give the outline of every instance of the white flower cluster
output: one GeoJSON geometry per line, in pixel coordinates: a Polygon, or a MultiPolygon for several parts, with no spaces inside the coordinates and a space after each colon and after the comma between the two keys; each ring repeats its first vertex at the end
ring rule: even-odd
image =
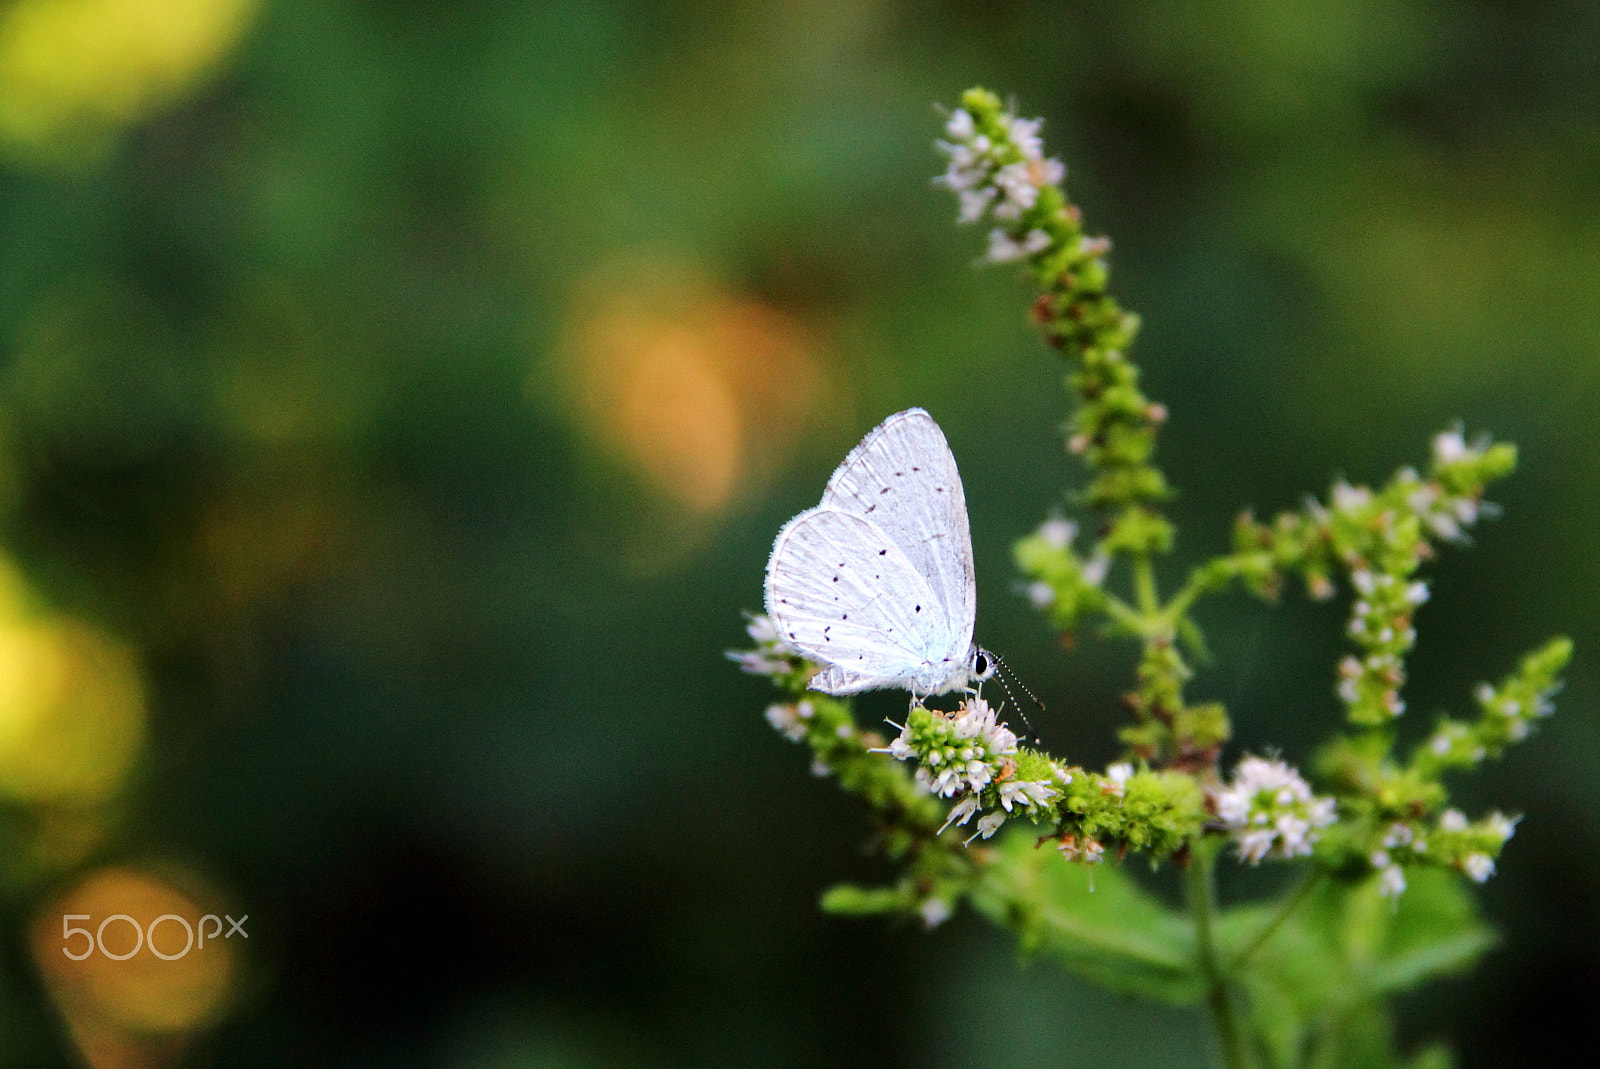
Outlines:
{"type": "Polygon", "coordinates": [[[767,615],[751,614],[748,618],[747,632],[756,645],[754,650],[729,650],[726,655],[740,665],[741,669],[747,673],[772,677],[780,677],[796,670],[796,661],[801,655],[786,643],[780,636],[775,626],[767,615]]]}
{"type": "MultiPolygon", "coordinates": [[[[1439,481],[1422,479],[1414,469],[1407,467],[1398,472],[1398,482],[1406,492],[1407,503],[1436,537],[1449,541],[1460,542],[1466,539],[1465,530],[1485,516],[1494,514],[1495,506],[1468,495],[1449,492],[1439,481]]],[[[1486,436],[1469,445],[1459,427],[1439,434],[1431,441],[1434,468],[1480,461],[1491,443],[1486,436]]]]}
{"type": "Polygon", "coordinates": [[[1240,859],[1255,865],[1268,856],[1286,859],[1310,854],[1320,829],[1335,821],[1335,803],[1332,798],[1314,796],[1307,782],[1285,762],[1250,756],[1240,760],[1229,785],[1213,792],[1212,799],[1218,818],[1233,832],[1240,859]]]}
{"type": "MultiPolygon", "coordinates": [[[[1059,791],[1048,782],[1016,779],[1017,736],[997,719],[997,712],[982,699],[973,695],[953,715],[926,709],[917,712],[883,751],[900,760],[916,759],[919,763],[915,776],[917,783],[935,795],[948,798],[963,796],[952,808],[944,827],[967,824],[982,809],[982,792],[992,787],[993,804],[999,806],[978,819],[977,834],[989,839],[1013,811],[1045,807],[1059,791]]],[[[1070,776],[1057,768],[1054,775],[1068,783],[1070,776]]]]}
{"type": "MultiPolygon", "coordinates": [[[[949,140],[935,142],[949,161],[945,173],[935,180],[957,193],[960,202],[958,223],[979,222],[987,213],[1000,222],[1015,225],[1037,202],[1041,188],[1061,183],[1066,169],[1057,159],[1043,157],[1043,144],[1038,132],[1043,120],[1022,119],[1003,112],[997,119],[1002,133],[997,139],[979,131],[972,115],[964,109],[957,109],[945,124],[949,140]]],[[[987,261],[1010,262],[1024,259],[1049,247],[1052,239],[1047,232],[1036,228],[1016,236],[1003,227],[990,231],[987,261]]]]}
{"type": "Polygon", "coordinates": [[[1382,837],[1380,847],[1370,853],[1368,861],[1377,873],[1380,893],[1392,899],[1398,898],[1408,887],[1401,862],[1416,862],[1436,851],[1442,863],[1454,865],[1475,882],[1485,882],[1495,871],[1494,856],[1514,834],[1516,821],[1497,811],[1475,824],[1457,809],[1445,809],[1430,834],[1422,825],[1401,821],[1391,824],[1382,837]],[[1437,839],[1437,851],[1432,849],[1427,833],[1437,839]]]}
{"type": "Polygon", "coordinates": [[[1368,857],[1369,862],[1378,874],[1379,879],[1378,888],[1381,895],[1396,900],[1407,889],[1407,882],[1403,868],[1392,852],[1420,855],[1428,851],[1428,843],[1417,828],[1407,822],[1395,822],[1386,831],[1381,841],[1381,848],[1374,850],[1368,857]]]}
{"type": "Polygon", "coordinates": [[[969,698],[952,717],[930,709],[936,727],[914,739],[911,720],[887,748],[888,754],[902,761],[915,757],[921,762],[915,778],[931,792],[942,797],[952,797],[960,793],[979,790],[991,783],[1017,751],[1017,736],[998,720],[996,713],[982,698],[969,698]]]}
{"type": "MultiPolygon", "coordinates": [[[[1517,821],[1496,810],[1474,826],[1459,810],[1447,809],[1439,816],[1438,831],[1447,835],[1466,835],[1471,837],[1475,845],[1492,849],[1497,853],[1514,834],[1517,821]]],[[[1459,867],[1469,878],[1479,883],[1485,882],[1495,871],[1494,857],[1483,849],[1472,849],[1462,854],[1457,863],[1459,867]]]]}
{"type": "Polygon", "coordinates": [[[1404,680],[1402,657],[1415,643],[1416,633],[1410,622],[1413,611],[1428,599],[1429,591],[1425,581],[1406,582],[1392,575],[1377,573],[1365,567],[1356,567],[1350,575],[1357,597],[1351,608],[1350,634],[1367,651],[1363,657],[1346,656],[1339,666],[1338,696],[1347,706],[1354,706],[1365,699],[1370,700],[1389,717],[1398,717],[1406,708],[1398,692],[1404,680]]]}

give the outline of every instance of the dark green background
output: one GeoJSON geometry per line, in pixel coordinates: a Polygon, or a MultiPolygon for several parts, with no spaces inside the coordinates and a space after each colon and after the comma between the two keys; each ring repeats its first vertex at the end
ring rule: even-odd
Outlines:
{"type": "MultiPolygon", "coordinates": [[[[979,571],[979,632],[1052,706],[1039,725],[1056,750],[1086,763],[1109,760],[1129,655],[1087,636],[1065,653],[1014,589],[1008,550],[1079,478],[1060,446],[1060,369],[1026,324],[1026,291],[1007,269],[973,272],[982,234],[953,229],[954,199],[929,185],[940,102],[982,83],[1039,115],[1092,230],[1114,238],[1114,292],[1147,323],[1135,353],[1172,416],[1161,443],[1182,534],[1175,569],[1222,547],[1237,508],[1289,508],[1340,473],[1363,482],[1425,457],[1429,436],[1457,419],[1520,444],[1523,468],[1495,494],[1506,514],[1437,562],[1408,693],[1414,731],[1553,632],[1576,639],[1577,659],[1554,721],[1458,792],[1463,808],[1528,813],[1480,900],[1505,939],[1470,978],[1443,982],[1401,1005],[1406,1040],[1449,1038],[1467,1067],[1537,1064],[1600,1042],[1600,805],[1595,525],[1600,484],[1600,5],[1579,2],[1214,0],[1188,4],[774,0],[677,4],[273,0],[216,78],[85,165],[0,165],[0,379],[11,485],[3,539],[55,606],[100,622],[139,646],[151,686],[152,734],[111,859],[178,853],[230,889],[252,914],[251,992],[194,1060],[220,1066],[1203,1066],[1211,1057],[1201,1018],[1104,997],[1040,963],[1020,972],[1006,940],[964,915],[940,931],[819,916],[815,899],[833,881],[880,878],[859,813],[760,719],[769,691],[721,658],[755,607],[770,539],[865,429],[895,409],[922,404],[944,425],[965,478],[979,571]],[[588,434],[576,410],[525,385],[558,347],[575,285],[621,251],[676,249],[724,287],[816,327],[833,392],[771,479],[642,569],[672,510],[588,434]],[[271,547],[274,516],[312,515],[318,542],[289,569],[263,563],[223,597],[199,570],[198,531],[221,509],[271,547]],[[252,438],[216,400],[217,377],[282,392],[303,418],[290,440],[252,438]],[[41,323],[68,332],[56,360],[27,356],[41,323]],[[283,385],[279,360],[311,369],[283,385]]],[[[1276,611],[1230,595],[1201,610],[1217,655],[1191,693],[1231,703],[1241,750],[1277,746],[1297,762],[1335,726],[1340,610],[1291,596],[1276,611]]],[[[37,898],[9,899],[0,1063],[34,1067],[67,1059],[16,934],[37,898]]]]}

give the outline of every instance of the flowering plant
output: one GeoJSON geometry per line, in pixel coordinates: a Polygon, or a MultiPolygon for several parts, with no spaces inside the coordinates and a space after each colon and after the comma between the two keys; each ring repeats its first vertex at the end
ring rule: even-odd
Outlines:
{"type": "MultiPolygon", "coordinates": [[[[769,676],[787,695],[766,716],[788,738],[811,748],[815,769],[864,801],[881,824],[880,849],[904,868],[892,887],[834,887],[822,901],[834,913],[910,913],[932,928],[963,902],[1019,934],[1022,943],[1115,990],[1175,1003],[1206,1003],[1228,1067],[1398,1064],[1385,1000],[1434,976],[1470,965],[1493,941],[1461,883],[1489,879],[1517,821],[1496,811],[1474,820],[1451,805],[1444,773],[1474,767],[1525,736],[1550,707],[1572,645],[1561,637],[1530,653],[1497,684],[1478,684],[1473,719],[1442,719],[1419,747],[1399,754],[1395,734],[1416,612],[1430,594],[1422,568],[1493,509],[1483,493],[1515,467],[1515,447],[1451,430],[1436,435],[1426,469],[1404,467],[1377,489],[1336,482],[1325,497],[1265,521],[1241,515],[1230,552],[1195,566],[1175,591],[1161,595],[1152,562],[1174,548],[1174,530],[1160,508],[1171,492],[1152,455],[1166,408],[1145,398],[1127,352],[1139,325],[1107,292],[1106,239],[1084,235],[1080,215],[1063,194],[1064,167],[1044,154],[1039,121],[1015,117],[992,93],[973,88],[950,116],[939,148],[949,165],[938,181],[959,196],[959,223],[990,222],[986,262],[1025,264],[1038,293],[1031,310],[1047,341],[1066,357],[1075,404],[1066,445],[1089,469],[1081,500],[1100,534],[1085,539],[1069,520],[1052,516],[1013,548],[1031,602],[1067,633],[1090,623],[1141,648],[1122,759],[1100,773],[1023,743],[980,696],[968,694],[953,712],[914,704],[892,739],[858,727],[846,702],[806,690],[816,667],[787,646],[763,616],[749,622],[755,649],[732,654],[748,672],[769,676]],[[1198,599],[1235,585],[1272,600],[1292,575],[1319,601],[1349,591],[1348,653],[1329,674],[1349,727],[1317,752],[1313,783],[1279,757],[1246,754],[1224,765],[1232,725],[1223,704],[1188,702],[1184,691],[1202,635],[1190,612],[1198,599]],[[1213,889],[1216,863],[1229,846],[1239,863],[1289,862],[1303,871],[1281,899],[1220,909],[1213,889]],[[1172,910],[1117,864],[1133,853],[1186,874],[1187,910],[1172,910]],[[1034,830],[994,838],[1004,825],[1025,819],[1034,830]]],[[[1448,1065],[1448,1050],[1420,1051],[1409,1064],[1448,1065]]]]}

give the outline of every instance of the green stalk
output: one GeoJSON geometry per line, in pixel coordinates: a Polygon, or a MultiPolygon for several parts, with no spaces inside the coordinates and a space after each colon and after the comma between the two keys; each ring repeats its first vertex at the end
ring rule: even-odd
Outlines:
{"type": "Polygon", "coordinates": [[[1155,580],[1153,567],[1149,554],[1140,554],[1133,560],[1133,573],[1139,610],[1147,619],[1157,616],[1160,612],[1160,605],[1155,580]]]}
{"type": "Polygon", "coordinates": [[[1188,868],[1188,895],[1196,926],[1198,964],[1206,983],[1207,1001],[1227,1069],[1254,1069],[1254,1062],[1232,1004],[1227,977],[1220,960],[1214,931],[1217,911],[1213,884],[1214,850],[1197,837],[1191,841],[1188,868]]]}

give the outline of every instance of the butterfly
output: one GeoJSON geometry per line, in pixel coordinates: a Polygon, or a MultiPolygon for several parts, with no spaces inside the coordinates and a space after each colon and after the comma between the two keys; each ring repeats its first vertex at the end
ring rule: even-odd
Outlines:
{"type": "Polygon", "coordinates": [[[819,505],[795,516],[779,531],[766,572],[765,607],[783,641],[823,667],[809,682],[809,688],[836,696],[876,689],[905,688],[915,700],[960,689],[993,676],[997,658],[972,642],[976,602],[973,554],[964,494],[956,463],[941,429],[924,409],[914,408],[889,416],[854,448],[831,476],[819,505]]]}

